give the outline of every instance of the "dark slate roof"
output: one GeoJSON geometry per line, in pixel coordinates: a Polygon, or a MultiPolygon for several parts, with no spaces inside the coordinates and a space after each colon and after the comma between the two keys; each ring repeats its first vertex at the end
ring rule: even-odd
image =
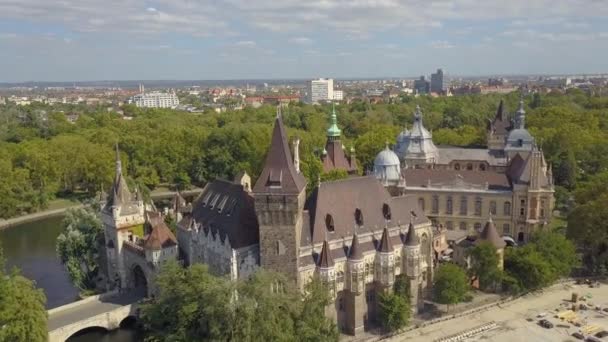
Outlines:
{"type": "Polygon", "coordinates": [[[420,244],[420,241],[415,231],[414,225],[410,223],[407,234],[405,240],[405,245],[410,246],[416,246],[420,244]]]}
{"type": "Polygon", "coordinates": [[[174,195],[171,201],[171,208],[174,210],[179,211],[184,208],[185,208],[187,204],[186,200],[182,197],[180,192],[178,190],[174,195]]]}
{"type": "Polygon", "coordinates": [[[360,245],[359,247],[359,242],[358,235],[354,233],[350,248],[349,249],[348,256],[350,259],[357,260],[361,260],[362,258],[362,251],[360,245]]]}
{"type": "Polygon", "coordinates": [[[266,157],[265,165],[253,189],[254,193],[300,193],[306,186],[306,181],[301,173],[296,172],[293,162],[293,159],[290,151],[284,126],[280,114],[276,119],[272,135],[270,147],[266,157]]]}
{"type": "Polygon", "coordinates": [[[117,148],[116,163],[116,169],[114,181],[105,206],[103,209],[111,213],[113,205],[121,208],[120,215],[131,215],[137,213],[139,209],[136,202],[136,197],[130,191],[122,173],[122,169],[120,157],[117,148]]]}
{"type": "Polygon", "coordinates": [[[206,185],[201,193],[194,202],[191,216],[187,215],[180,222],[180,229],[188,229],[192,227],[193,221],[202,225],[206,231],[210,230],[214,234],[220,234],[222,242],[227,236],[232,248],[239,248],[259,243],[259,228],[254,208],[253,196],[244,190],[242,185],[222,180],[214,180],[206,185]]]}
{"type": "Polygon", "coordinates": [[[489,190],[510,190],[511,186],[507,175],[498,172],[490,171],[449,170],[431,169],[406,169],[402,171],[407,186],[424,187],[429,187],[429,181],[432,187],[444,185],[455,186],[459,183],[468,184],[484,187],[487,183],[489,190]]]}
{"type": "MultiPolygon", "coordinates": [[[[507,170],[507,174],[512,183],[525,184],[530,184],[532,177],[532,173],[536,171],[535,167],[541,168],[544,163],[544,158],[541,151],[535,148],[532,151],[525,160],[518,154],[512,158],[507,170]],[[535,157],[536,158],[537,166],[533,165],[535,157]]],[[[543,187],[552,186],[548,177],[541,169],[538,172],[538,176],[539,186],[543,187]]]]}
{"type": "Polygon", "coordinates": [[[506,244],[504,240],[500,236],[497,231],[494,223],[492,219],[490,218],[484,227],[478,238],[475,242],[476,245],[482,242],[490,242],[496,249],[504,248],[506,244]]]}
{"type": "MultiPolygon", "coordinates": [[[[467,148],[451,146],[440,146],[437,148],[438,154],[437,164],[446,165],[456,161],[484,161],[493,166],[502,166],[506,165],[507,161],[503,151],[473,148],[467,148]]],[[[463,169],[466,165],[462,165],[463,169]]]]}
{"type": "Polygon", "coordinates": [[[319,257],[318,266],[322,268],[326,268],[334,266],[334,264],[333,257],[328,244],[327,240],[323,241],[323,246],[319,257]]]}
{"type": "Polygon", "coordinates": [[[156,225],[152,226],[152,232],[145,237],[143,246],[147,249],[156,250],[162,250],[160,249],[178,245],[177,244],[177,240],[174,235],[171,231],[167,226],[165,222],[161,220],[156,225]]]}
{"type": "Polygon", "coordinates": [[[340,140],[334,140],[328,139],[325,148],[327,154],[322,157],[323,168],[324,172],[328,172],[335,169],[341,169],[351,173],[357,171],[356,163],[353,159],[353,164],[346,156],[343,147],[340,140]]]}
{"type": "Polygon", "coordinates": [[[355,233],[376,232],[380,233],[386,224],[390,228],[409,222],[412,210],[417,216],[416,224],[429,221],[418,206],[416,198],[411,196],[392,197],[379,181],[372,176],[367,177],[356,177],[335,181],[323,183],[313,191],[306,204],[306,208],[310,214],[309,227],[310,240],[303,236],[302,242],[309,241],[313,244],[318,244],[324,242],[326,235],[331,240],[339,238],[351,238],[355,233]],[[391,208],[391,219],[387,222],[383,213],[383,206],[386,202],[391,208]],[[361,212],[363,217],[363,224],[360,228],[355,221],[355,213],[358,208],[361,212]],[[332,216],[334,224],[334,231],[327,229],[325,220],[328,214],[332,216]]]}
{"type": "Polygon", "coordinates": [[[393,246],[389,238],[389,233],[387,228],[385,227],[382,234],[379,244],[378,249],[379,252],[384,253],[389,253],[393,251],[393,246]]]}
{"type": "Polygon", "coordinates": [[[505,113],[503,100],[501,100],[497,109],[496,114],[490,125],[490,129],[496,134],[501,134],[506,135],[512,128],[511,121],[505,113]]]}

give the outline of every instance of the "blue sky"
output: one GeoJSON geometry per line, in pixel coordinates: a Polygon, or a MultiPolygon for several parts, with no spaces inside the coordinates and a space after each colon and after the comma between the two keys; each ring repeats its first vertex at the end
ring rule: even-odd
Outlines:
{"type": "Polygon", "coordinates": [[[478,75],[544,73],[585,73],[608,72],[608,0],[161,0],[0,0],[0,82],[17,81],[61,81],[155,79],[212,79],[350,77],[412,76],[429,73],[440,67],[453,75],[478,75]]]}

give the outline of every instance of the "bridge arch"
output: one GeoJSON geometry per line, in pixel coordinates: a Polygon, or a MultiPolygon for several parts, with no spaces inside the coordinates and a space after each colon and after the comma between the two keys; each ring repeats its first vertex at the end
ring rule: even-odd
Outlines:
{"type": "Polygon", "coordinates": [[[73,338],[76,338],[83,334],[91,332],[99,331],[100,332],[107,332],[109,331],[108,327],[96,326],[88,326],[90,327],[85,327],[79,330],[72,333],[66,340],[66,342],[70,342],[73,338]]]}
{"type": "Polygon", "coordinates": [[[134,327],[138,324],[137,319],[134,315],[129,315],[122,320],[119,325],[119,328],[129,328],[134,327]]]}

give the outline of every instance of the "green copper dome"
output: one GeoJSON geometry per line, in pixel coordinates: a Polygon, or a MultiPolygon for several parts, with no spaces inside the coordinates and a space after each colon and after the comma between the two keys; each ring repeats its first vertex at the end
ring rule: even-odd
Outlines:
{"type": "Polygon", "coordinates": [[[333,105],[330,123],[330,126],[327,130],[327,136],[330,137],[340,137],[341,133],[341,131],[338,126],[337,123],[337,116],[335,110],[335,105],[333,105]]]}

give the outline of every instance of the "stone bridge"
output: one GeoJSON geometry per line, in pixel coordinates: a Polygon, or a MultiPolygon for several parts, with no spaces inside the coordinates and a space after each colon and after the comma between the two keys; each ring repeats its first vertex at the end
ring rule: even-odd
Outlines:
{"type": "Polygon", "coordinates": [[[56,308],[48,311],[48,320],[49,342],[63,342],[78,332],[90,328],[103,328],[107,330],[111,330],[119,328],[122,322],[129,317],[135,318],[137,315],[137,304],[139,300],[143,298],[143,293],[134,291],[127,293],[120,293],[114,291],[95,296],[89,297],[85,299],[56,308]]]}

